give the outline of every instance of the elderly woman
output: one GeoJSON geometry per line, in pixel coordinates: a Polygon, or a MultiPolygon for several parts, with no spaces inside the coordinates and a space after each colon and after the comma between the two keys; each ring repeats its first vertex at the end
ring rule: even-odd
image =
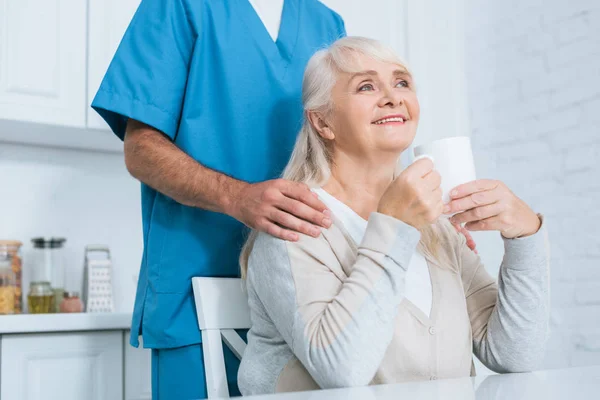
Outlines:
{"type": "Polygon", "coordinates": [[[472,355],[476,355],[485,366],[497,372],[517,372],[535,369],[544,352],[549,315],[548,248],[543,220],[500,181],[478,180],[456,188],[449,203],[443,205],[439,175],[430,159],[421,159],[401,171],[397,168],[399,156],[413,141],[419,120],[419,105],[410,71],[389,48],[368,38],[346,37],[314,55],[307,66],[303,87],[303,100],[306,118],[283,178],[308,184],[332,212],[333,225],[318,237],[302,236],[295,242],[286,242],[263,233],[251,233],[240,259],[248,293],[252,324],[238,376],[241,391],[244,395],[470,376],[474,374],[472,355]],[[503,236],[505,251],[498,282],[489,275],[478,258],[450,223],[463,224],[470,230],[498,230],[503,236]],[[441,214],[456,214],[449,220],[441,214]]]}

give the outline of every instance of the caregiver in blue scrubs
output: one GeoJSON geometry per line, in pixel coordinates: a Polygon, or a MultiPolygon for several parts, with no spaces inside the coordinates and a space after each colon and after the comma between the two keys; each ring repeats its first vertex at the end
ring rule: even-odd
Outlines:
{"type": "MultiPolygon", "coordinates": [[[[152,348],[152,382],[153,400],[206,398],[201,340],[192,293],[191,278],[195,276],[237,277],[239,273],[238,256],[244,237],[244,225],[267,232],[286,240],[298,240],[298,232],[318,236],[321,228],[331,224],[329,211],[304,185],[275,179],[288,161],[302,119],[301,82],[306,63],[312,54],[345,34],[343,20],[317,0],[143,0],[126,33],[91,105],[124,143],[126,165],[130,173],[141,181],[144,248],[132,322],[131,344],[137,347],[141,335],[144,347],[152,348]]],[[[227,348],[226,359],[231,395],[239,394],[236,383],[238,362],[227,348]]]]}

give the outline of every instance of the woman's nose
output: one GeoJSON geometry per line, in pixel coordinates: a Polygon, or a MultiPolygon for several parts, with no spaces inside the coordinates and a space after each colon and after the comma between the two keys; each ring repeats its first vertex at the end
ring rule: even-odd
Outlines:
{"type": "Polygon", "coordinates": [[[380,106],[396,107],[402,104],[404,100],[403,95],[400,91],[396,90],[393,88],[387,88],[381,93],[383,93],[382,97],[380,101],[380,106]]]}

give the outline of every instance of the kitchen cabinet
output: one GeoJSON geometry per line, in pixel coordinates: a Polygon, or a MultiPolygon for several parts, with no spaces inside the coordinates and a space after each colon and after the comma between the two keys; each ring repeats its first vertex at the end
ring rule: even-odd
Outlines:
{"type": "Polygon", "coordinates": [[[84,127],[86,115],[86,27],[87,5],[86,1],[76,0],[0,0],[0,118],[3,119],[52,124],[71,127],[84,127]]]}
{"type": "Polygon", "coordinates": [[[1,399],[43,400],[54,399],[70,400],[87,399],[95,400],[114,399],[123,399],[123,352],[121,332],[94,332],[92,333],[55,333],[6,335],[2,337],[1,356],[1,399]]]}
{"type": "Polygon", "coordinates": [[[31,314],[0,316],[0,400],[79,400],[83,399],[98,400],[151,400],[151,350],[142,348],[134,348],[129,345],[129,329],[131,314],[126,313],[82,314],[31,314]]]}
{"type": "Polygon", "coordinates": [[[124,364],[125,372],[125,400],[152,400],[151,383],[151,350],[142,348],[142,341],[140,337],[140,347],[136,348],[129,345],[129,332],[127,331],[124,336],[125,358],[124,364]]]}
{"type": "Polygon", "coordinates": [[[49,146],[117,152],[122,152],[122,143],[110,133],[109,128],[90,106],[92,100],[128,25],[141,0],[53,0],[0,0],[0,141],[49,146]]]}

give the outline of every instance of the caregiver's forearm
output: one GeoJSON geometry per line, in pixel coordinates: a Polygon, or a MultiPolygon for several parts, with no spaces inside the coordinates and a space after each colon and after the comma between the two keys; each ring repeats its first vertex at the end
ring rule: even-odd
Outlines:
{"type": "Polygon", "coordinates": [[[217,212],[225,213],[234,201],[236,196],[247,183],[237,180],[226,175],[203,166],[176,146],[166,137],[154,128],[135,120],[129,119],[124,142],[125,163],[128,170],[132,176],[149,186],[182,204],[217,212]]]}

